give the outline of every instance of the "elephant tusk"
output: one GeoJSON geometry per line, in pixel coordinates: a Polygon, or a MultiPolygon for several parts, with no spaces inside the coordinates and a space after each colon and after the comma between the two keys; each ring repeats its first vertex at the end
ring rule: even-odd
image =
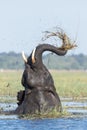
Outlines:
{"type": "Polygon", "coordinates": [[[24,51],[22,51],[22,56],[25,63],[27,63],[27,59],[24,53],[24,51]]]}
{"type": "Polygon", "coordinates": [[[35,48],[32,53],[32,63],[35,63],[35,54],[36,48],[35,48]]]}

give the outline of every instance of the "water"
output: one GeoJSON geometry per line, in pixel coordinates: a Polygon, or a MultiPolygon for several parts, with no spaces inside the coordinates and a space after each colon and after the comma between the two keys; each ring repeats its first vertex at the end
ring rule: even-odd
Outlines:
{"type": "Polygon", "coordinates": [[[66,118],[50,119],[45,119],[29,120],[18,120],[20,119],[16,120],[11,120],[3,119],[5,120],[0,120],[0,130],[5,130],[3,129],[12,130],[31,130],[29,129],[34,130],[86,130],[87,128],[87,118],[83,118],[85,117],[81,118],[66,118]]]}
{"type": "Polygon", "coordinates": [[[78,102],[73,101],[65,102],[66,101],[62,102],[62,106],[65,107],[66,106],[67,107],[67,111],[70,113],[74,114],[75,115],[86,115],[87,117],[87,102],[86,101],[78,102]]]}
{"type": "Polygon", "coordinates": [[[0,108],[4,111],[9,111],[13,110],[17,108],[17,104],[15,103],[0,103],[0,108]]]}
{"type": "MultiPolygon", "coordinates": [[[[64,117],[64,118],[48,119],[35,119],[29,120],[19,119],[17,115],[0,115],[0,130],[5,130],[3,129],[12,130],[30,130],[28,129],[35,130],[86,130],[87,128],[87,111],[86,106],[87,108],[87,102],[72,102],[74,101],[67,102],[63,101],[65,102],[62,102],[63,107],[67,107],[67,111],[77,116],[64,117]]],[[[0,103],[0,108],[2,108],[4,110],[12,110],[16,109],[17,105],[13,103],[7,104],[9,103],[0,103]]]]}

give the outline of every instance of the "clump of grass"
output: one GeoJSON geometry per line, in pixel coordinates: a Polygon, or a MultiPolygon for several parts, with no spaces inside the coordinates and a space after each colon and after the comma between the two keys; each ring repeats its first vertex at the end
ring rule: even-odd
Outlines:
{"type": "Polygon", "coordinates": [[[54,118],[67,117],[71,115],[70,113],[69,113],[65,110],[61,112],[59,112],[55,109],[53,110],[48,112],[44,112],[32,114],[26,114],[22,115],[24,114],[19,115],[19,118],[26,119],[39,119],[50,118],[54,118]]]}
{"type": "Polygon", "coordinates": [[[52,32],[48,31],[43,32],[45,33],[45,36],[41,39],[44,41],[48,39],[48,38],[55,37],[61,39],[62,43],[61,47],[58,47],[58,49],[63,50],[69,50],[75,48],[73,47],[77,47],[78,46],[74,43],[77,41],[72,42],[71,40],[64,31],[64,30],[60,28],[56,28],[56,30],[52,32]]]}

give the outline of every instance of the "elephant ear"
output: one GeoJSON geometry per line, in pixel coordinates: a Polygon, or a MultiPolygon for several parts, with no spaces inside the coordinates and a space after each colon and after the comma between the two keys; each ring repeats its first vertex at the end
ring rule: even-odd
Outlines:
{"type": "Polygon", "coordinates": [[[35,59],[35,54],[36,48],[35,48],[32,53],[31,59],[32,57],[32,63],[34,64],[36,60],[35,59]]]}

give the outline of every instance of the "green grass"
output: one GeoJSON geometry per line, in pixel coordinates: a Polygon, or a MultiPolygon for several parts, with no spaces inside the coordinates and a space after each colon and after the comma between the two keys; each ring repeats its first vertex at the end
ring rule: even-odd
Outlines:
{"type": "Polygon", "coordinates": [[[53,76],[54,81],[56,88],[56,89],[58,93],[61,97],[70,97],[74,99],[75,98],[79,98],[86,97],[87,95],[87,72],[83,71],[51,71],[51,72],[53,76]]]}
{"type": "Polygon", "coordinates": [[[21,86],[21,81],[22,71],[2,71],[4,72],[0,72],[0,96],[12,96],[12,97],[16,96],[18,91],[21,89],[23,89],[22,84],[21,86]]]}
{"type": "Polygon", "coordinates": [[[40,119],[49,118],[53,118],[66,117],[71,117],[71,114],[66,111],[60,112],[53,110],[53,111],[41,113],[31,114],[26,114],[22,115],[24,114],[20,115],[19,114],[19,118],[26,119],[40,119]]]}
{"type": "MultiPolygon", "coordinates": [[[[53,71],[51,69],[51,73],[53,77],[57,92],[58,93],[60,97],[69,97],[74,99],[85,97],[87,96],[87,72],[83,71],[55,71],[57,70],[53,71]]],[[[21,84],[21,79],[23,71],[2,71],[4,72],[0,72],[0,97],[6,96],[6,97],[10,96],[11,97],[16,97],[18,91],[24,89],[22,85],[21,84]]]]}

